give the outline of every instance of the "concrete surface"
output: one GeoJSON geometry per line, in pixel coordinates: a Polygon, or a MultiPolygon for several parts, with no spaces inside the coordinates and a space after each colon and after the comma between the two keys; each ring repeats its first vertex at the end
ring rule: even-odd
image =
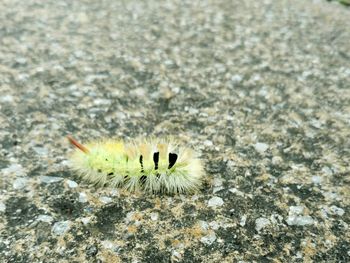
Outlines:
{"type": "Polygon", "coordinates": [[[350,262],[350,196],[349,192],[350,130],[350,9],[335,2],[295,0],[235,1],[226,0],[208,1],[101,1],[85,0],[79,1],[1,0],[0,5],[0,225],[0,257],[3,262],[315,262],[350,262]],[[194,195],[153,196],[140,193],[132,194],[120,189],[96,188],[78,180],[67,166],[67,154],[72,150],[65,138],[68,133],[81,140],[115,136],[126,138],[151,135],[175,135],[183,142],[197,149],[205,162],[206,178],[201,191],[194,195]]]}

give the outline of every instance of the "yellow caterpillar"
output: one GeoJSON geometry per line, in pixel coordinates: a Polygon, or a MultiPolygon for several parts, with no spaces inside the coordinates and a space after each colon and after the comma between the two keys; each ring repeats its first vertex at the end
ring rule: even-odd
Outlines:
{"type": "Polygon", "coordinates": [[[87,181],[101,186],[106,185],[114,187],[123,187],[131,191],[143,190],[147,192],[182,193],[195,191],[199,188],[204,171],[201,161],[193,150],[182,146],[172,139],[140,139],[127,142],[120,140],[104,140],[97,142],[92,142],[88,143],[84,146],[68,135],[69,142],[76,147],[70,159],[73,168],[81,178],[87,181]]]}

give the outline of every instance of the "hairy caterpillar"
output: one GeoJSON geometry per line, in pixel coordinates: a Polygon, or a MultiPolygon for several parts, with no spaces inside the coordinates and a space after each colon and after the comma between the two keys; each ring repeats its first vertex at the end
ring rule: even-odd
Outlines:
{"type": "Polygon", "coordinates": [[[101,185],[106,185],[114,187],[123,187],[131,191],[142,190],[153,193],[157,192],[176,193],[192,192],[198,189],[200,185],[202,176],[204,172],[201,161],[193,150],[182,146],[172,139],[139,139],[126,142],[119,140],[104,140],[97,142],[92,142],[88,143],[84,146],[68,135],[68,141],[77,148],[70,157],[72,167],[82,179],[94,184],[101,185]]]}

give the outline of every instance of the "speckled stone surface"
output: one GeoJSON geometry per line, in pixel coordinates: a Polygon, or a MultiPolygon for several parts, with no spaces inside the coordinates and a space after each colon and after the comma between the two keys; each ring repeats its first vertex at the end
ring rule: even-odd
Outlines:
{"type": "Polygon", "coordinates": [[[350,262],[350,177],[349,173],[350,151],[350,9],[335,2],[319,1],[254,1],[223,0],[211,1],[100,1],[88,0],[80,1],[2,0],[0,4],[0,252],[1,262],[319,262],[350,262]],[[116,136],[123,138],[152,135],[175,135],[183,142],[199,150],[205,164],[206,176],[201,190],[194,195],[149,195],[108,188],[96,188],[78,180],[67,166],[67,154],[72,150],[65,137],[69,133],[82,140],[116,136]]]}

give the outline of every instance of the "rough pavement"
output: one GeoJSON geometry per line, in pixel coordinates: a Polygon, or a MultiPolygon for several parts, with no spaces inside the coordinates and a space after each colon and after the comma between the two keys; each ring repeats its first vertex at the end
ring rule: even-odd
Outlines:
{"type": "Polygon", "coordinates": [[[6,262],[315,262],[350,262],[350,192],[349,188],[350,138],[350,9],[335,2],[319,1],[253,1],[224,0],[210,1],[97,1],[89,0],[79,1],[1,0],[0,5],[0,235],[0,258],[6,262]],[[140,193],[132,194],[120,189],[96,188],[78,180],[67,166],[67,155],[71,150],[65,137],[69,133],[82,140],[116,136],[123,138],[151,135],[175,135],[183,142],[198,149],[205,163],[206,177],[202,190],[195,195],[153,196],[140,193]]]}

